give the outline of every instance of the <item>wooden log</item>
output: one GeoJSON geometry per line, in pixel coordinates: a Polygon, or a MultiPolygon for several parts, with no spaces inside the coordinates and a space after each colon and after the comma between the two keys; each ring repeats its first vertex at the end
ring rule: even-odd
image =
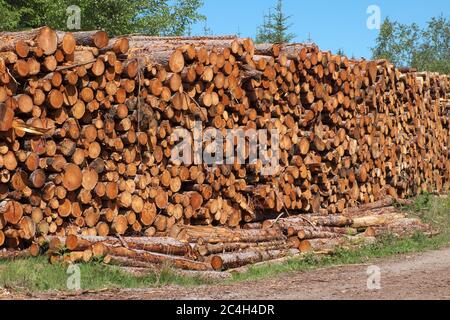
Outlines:
{"type": "Polygon", "coordinates": [[[343,214],[350,217],[364,215],[366,210],[367,211],[388,207],[394,205],[395,203],[399,203],[403,205],[408,205],[412,204],[412,201],[403,199],[395,199],[393,198],[388,196],[378,201],[353,208],[347,208],[344,212],[343,214]]]}
{"type": "MultiPolygon", "coordinates": [[[[122,239],[129,249],[133,249],[158,253],[190,257],[195,257],[191,247],[189,244],[180,242],[174,239],[157,237],[123,237],[122,239]]],[[[69,235],[66,237],[57,237],[61,243],[65,243],[66,248],[72,251],[83,251],[91,248],[95,244],[100,243],[106,246],[119,246],[123,244],[120,239],[113,237],[89,236],[73,235],[69,235]]],[[[49,241],[54,237],[48,237],[49,241]]]]}
{"type": "Polygon", "coordinates": [[[184,68],[185,63],[183,53],[179,50],[173,50],[171,51],[141,51],[143,52],[136,51],[129,55],[131,56],[129,57],[139,60],[139,64],[144,66],[151,65],[155,65],[167,66],[168,71],[175,73],[180,73],[184,68]]]}
{"type": "Polygon", "coordinates": [[[20,203],[10,200],[4,200],[0,202],[0,216],[2,216],[5,222],[10,224],[13,225],[18,224],[23,215],[23,209],[20,203]]]}
{"type": "Polygon", "coordinates": [[[301,241],[299,248],[300,252],[326,252],[330,253],[335,251],[335,249],[339,247],[339,248],[348,249],[373,243],[377,240],[373,237],[364,237],[344,237],[328,239],[315,239],[305,240],[301,241]]]}
{"type": "Polygon", "coordinates": [[[0,51],[13,51],[15,48],[17,43],[23,41],[32,47],[35,47],[42,50],[43,54],[47,55],[51,55],[55,52],[57,48],[58,40],[57,33],[49,27],[43,27],[26,31],[16,32],[0,32],[0,51]]]}
{"type": "MultiPolygon", "coordinates": [[[[352,219],[344,216],[332,215],[328,216],[316,215],[303,215],[298,217],[282,218],[276,221],[276,225],[287,231],[289,227],[293,227],[312,226],[310,225],[317,226],[340,227],[350,227],[352,223],[352,219]]],[[[275,222],[275,220],[267,220],[263,222],[263,228],[267,228],[272,227],[275,222]]]]}
{"type": "Polygon", "coordinates": [[[246,249],[280,249],[289,245],[283,240],[276,240],[278,241],[260,242],[238,242],[224,243],[210,244],[208,243],[200,245],[195,245],[194,250],[198,252],[203,256],[205,256],[213,254],[229,252],[238,251],[246,249]]]}
{"type": "Polygon", "coordinates": [[[249,264],[253,264],[258,262],[270,260],[280,258],[286,256],[292,256],[300,252],[296,249],[288,249],[284,250],[279,250],[255,251],[251,250],[233,253],[226,253],[218,255],[214,255],[211,259],[211,265],[214,270],[225,270],[240,267],[249,264]]]}
{"type": "Polygon", "coordinates": [[[149,251],[127,249],[123,247],[108,247],[108,254],[115,256],[119,256],[131,258],[135,260],[153,263],[158,264],[168,264],[173,266],[177,268],[188,270],[197,270],[202,271],[211,270],[211,268],[208,264],[187,259],[178,256],[174,256],[148,252],[149,251]]]}
{"type": "Polygon", "coordinates": [[[201,241],[207,243],[239,242],[264,242],[276,240],[281,240],[285,238],[280,229],[269,229],[261,230],[253,229],[232,230],[225,228],[218,228],[203,226],[184,226],[178,234],[177,238],[182,241],[189,242],[194,242],[201,241]]]}
{"type": "MultiPolygon", "coordinates": [[[[109,42],[108,34],[104,31],[79,31],[70,33],[74,39],[77,45],[82,46],[91,47],[95,47],[101,49],[107,46],[109,42]]],[[[62,39],[68,34],[66,33],[58,32],[58,37],[62,39]]]]}
{"type": "Polygon", "coordinates": [[[26,258],[31,256],[29,250],[11,250],[7,251],[0,251],[0,260],[12,260],[17,259],[26,258]]]}
{"type": "Polygon", "coordinates": [[[12,128],[13,124],[14,117],[14,113],[13,109],[6,104],[2,103],[0,103],[0,132],[8,131],[12,128]]]}
{"type": "Polygon", "coordinates": [[[72,191],[76,190],[81,187],[83,179],[82,173],[80,169],[77,165],[69,163],[64,168],[64,172],[62,177],[62,181],[63,185],[68,191],[72,191]]]}
{"type": "Polygon", "coordinates": [[[353,222],[352,227],[355,228],[362,228],[381,225],[385,225],[391,221],[395,221],[395,220],[404,218],[406,214],[400,213],[395,213],[391,214],[384,214],[372,216],[367,216],[357,217],[353,219],[353,222]]]}

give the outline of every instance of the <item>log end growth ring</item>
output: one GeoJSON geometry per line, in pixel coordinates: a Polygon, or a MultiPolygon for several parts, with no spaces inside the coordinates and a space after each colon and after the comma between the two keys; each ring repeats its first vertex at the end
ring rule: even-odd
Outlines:
{"type": "Polygon", "coordinates": [[[41,28],[37,37],[36,40],[38,47],[42,49],[45,55],[50,55],[54,53],[57,49],[58,40],[57,38],[57,34],[55,31],[48,27],[44,27],[42,28],[41,28]]]}

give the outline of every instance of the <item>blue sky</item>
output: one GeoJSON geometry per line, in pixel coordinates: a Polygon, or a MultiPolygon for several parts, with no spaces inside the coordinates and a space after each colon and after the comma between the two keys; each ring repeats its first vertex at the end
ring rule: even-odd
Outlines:
{"type": "MultiPolygon", "coordinates": [[[[291,31],[298,36],[293,41],[300,42],[306,41],[310,32],[311,39],[319,45],[322,50],[329,50],[336,51],[341,47],[348,56],[363,57],[370,58],[370,48],[374,43],[379,30],[369,30],[365,24],[369,16],[366,11],[370,5],[377,5],[381,11],[381,18],[388,16],[392,19],[404,23],[416,22],[423,27],[431,17],[442,14],[448,17],[450,16],[450,0],[314,0],[284,0],[284,11],[291,16],[292,27],[291,31]]],[[[199,11],[208,17],[207,25],[211,30],[213,34],[236,34],[239,30],[242,37],[255,37],[257,26],[261,24],[264,12],[275,5],[276,0],[204,0],[204,5],[199,11]]],[[[204,23],[199,23],[193,27],[193,34],[199,35],[203,34],[204,23]]]]}

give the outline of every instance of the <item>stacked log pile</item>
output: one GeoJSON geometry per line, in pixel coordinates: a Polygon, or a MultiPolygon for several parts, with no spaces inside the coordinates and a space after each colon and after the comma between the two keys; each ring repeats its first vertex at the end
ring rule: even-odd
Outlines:
{"type": "Polygon", "coordinates": [[[230,233],[229,229],[213,227],[183,226],[176,237],[183,242],[190,242],[195,252],[199,255],[199,259],[209,262],[214,270],[224,270],[238,268],[250,264],[307,253],[324,254],[334,253],[338,249],[345,249],[349,250],[373,243],[380,237],[388,235],[402,238],[412,236],[418,232],[430,236],[437,234],[436,230],[421,222],[420,219],[409,217],[395,206],[391,197],[384,200],[378,201],[367,207],[345,212],[339,215],[309,215],[293,216],[256,223],[245,224],[241,230],[230,233]]]}
{"type": "MultiPolygon", "coordinates": [[[[238,270],[244,266],[280,258],[288,258],[312,252],[316,254],[329,254],[338,249],[352,249],[375,242],[376,238],[386,235],[401,237],[411,236],[418,232],[428,235],[433,235],[437,232],[416,218],[407,217],[406,214],[393,205],[391,197],[360,208],[348,210],[341,215],[310,215],[294,216],[256,223],[245,224],[241,229],[207,226],[181,226],[172,230],[171,237],[110,237],[74,235],[47,237],[45,241],[31,245],[27,254],[34,256],[46,253],[52,263],[58,262],[69,263],[88,262],[94,260],[124,267],[134,267],[154,269],[169,267],[195,271],[221,271],[233,269],[238,270]]],[[[15,258],[17,252],[12,252],[8,257],[15,258]]]]}
{"type": "MultiPolygon", "coordinates": [[[[70,235],[106,237],[120,235],[147,237],[173,235],[196,239],[196,231],[204,237],[214,226],[223,226],[223,237],[238,237],[230,247],[249,247],[261,242],[268,258],[283,255],[293,248],[279,243],[295,235],[304,242],[318,234],[324,236],[343,232],[342,226],[326,225],[321,229],[283,229],[276,235],[269,231],[239,230],[245,224],[266,224],[280,215],[320,214],[332,220],[339,218],[346,208],[374,202],[388,195],[397,198],[413,196],[424,190],[441,193],[447,191],[450,185],[449,76],[430,73],[402,72],[387,61],[352,60],[319,50],[318,46],[297,44],[275,45],[254,45],[251,40],[232,37],[160,37],[131,36],[111,39],[102,31],[65,33],[45,27],[31,31],[0,34],[0,245],[15,248],[41,242],[49,236],[66,238],[70,235]],[[208,165],[200,163],[188,164],[170,161],[178,143],[173,134],[178,126],[192,131],[197,120],[201,121],[202,132],[215,127],[225,134],[227,129],[277,129],[280,134],[280,160],[275,175],[263,175],[264,162],[208,165]]],[[[221,248],[215,244],[198,250],[212,254],[221,248]]],[[[248,150],[241,157],[248,160],[248,150]]]]}

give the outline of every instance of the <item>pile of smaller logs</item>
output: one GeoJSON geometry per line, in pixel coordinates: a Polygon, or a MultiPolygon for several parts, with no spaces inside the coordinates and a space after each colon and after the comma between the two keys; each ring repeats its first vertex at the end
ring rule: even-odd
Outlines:
{"type": "MultiPolygon", "coordinates": [[[[154,262],[169,260],[186,269],[225,269],[253,261],[260,261],[315,249],[328,250],[327,244],[360,243],[360,229],[369,237],[384,232],[384,224],[390,225],[393,232],[403,233],[403,225],[414,226],[418,221],[405,219],[401,214],[387,212],[367,220],[343,215],[346,209],[375,202],[389,195],[402,200],[424,191],[446,193],[450,186],[449,75],[398,69],[386,60],[369,61],[352,59],[319,50],[316,45],[294,44],[254,44],[252,40],[233,36],[213,37],[151,37],[134,35],[112,39],[103,31],[60,32],[44,27],[34,30],[0,33],[0,247],[25,249],[31,246],[33,253],[41,252],[47,242],[52,260],[86,261],[96,257],[109,257],[113,263],[125,258],[154,262]],[[249,154],[255,147],[244,140],[244,149],[237,150],[233,163],[172,162],[172,154],[180,150],[175,130],[183,127],[191,138],[199,121],[203,134],[213,129],[224,134],[230,130],[279,132],[279,158],[274,175],[262,174],[274,152],[269,138],[268,151],[251,163],[249,154]],[[160,238],[169,236],[189,244],[192,250],[175,256],[171,251],[154,252],[155,241],[161,241],[160,249],[169,246],[160,238]],[[152,245],[138,248],[139,236],[152,245]],[[69,249],[79,238],[82,245],[69,249]]],[[[199,148],[209,156],[216,153],[206,139],[201,139],[199,148]]],[[[231,149],[239,143],[233,138],[232,145],[224,143],[223,150],[231,149]]]]}
{"type": "MultiPolygon", "coordinates": [[[[172,267],[180,269],[198,271],[224,271],[274,259],[294,257],[311,252],[318,254],[329,254],[338,249],[353,249],[375,242],[378,237],[388,234],[403,238],[421,232],[430,236],[437,233],[429,225],[422,223],[419,219],[409,217],[395,206],[392,197],[357,209],[349,210],[342,215],[307,215],[267,220],[262,223],[252,223],[244,225],[242,229],[233,230],[228,228],[207,226],[183,226],[176,229],[170,237],[108,237],[75,235],[42,237],[24,253],[34,256],[47,254],[52,263],[71,263],[88,262],[94,260],[113,265],[154,269],[160,267],[172,267]]],[[[18,252],[13,252],[3,257],[16,257],[18,252]]]]}

